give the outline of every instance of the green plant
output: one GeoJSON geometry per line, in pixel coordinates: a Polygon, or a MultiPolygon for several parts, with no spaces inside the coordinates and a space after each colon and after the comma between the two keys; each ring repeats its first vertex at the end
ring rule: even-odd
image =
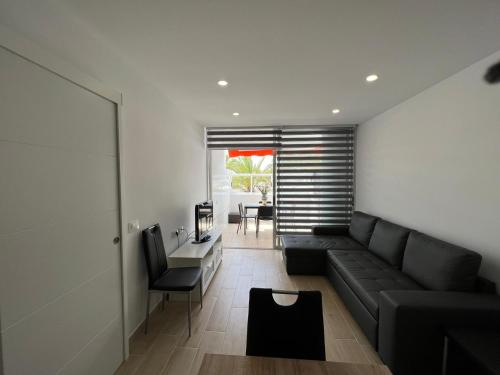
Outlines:
{"type": "Polygon", "coordinates": [[[264,183],[256,186],[259,191],[260,191],[263,196],[266,195],[267,195],[268,192],[270,187],[268,184],[264,183]]]}
{"type": "MultiPolygon", "coordinates": [[[[238,174],[261,174],[272,173],[272,163],[264,168],[262,166],[265,159],[262,157],[256,160],[251,157],[245,156],[247,157],[228,158],[226,161],[226,169],[233,171],[236,175],[232,179],[232,187],[236,189],[241,189],[242,191],[251,192],[252,190],[252,179],[248,176],[238,176],[238,174]]],[[[268,178],[265,176],[254,177],[254,184],[266,182],[268,178]]]]}
{"type": "Polygon", "coordinates": [[[240,174],[243,173],[253,174],[272,173],[272,165],[269,165],[265,168],[261,168],[264,161],[263,157],[259,158],[255,163],[251,157],[245,156],[246,157],[228,158],[226,162],[226,168],[240,174]]]}

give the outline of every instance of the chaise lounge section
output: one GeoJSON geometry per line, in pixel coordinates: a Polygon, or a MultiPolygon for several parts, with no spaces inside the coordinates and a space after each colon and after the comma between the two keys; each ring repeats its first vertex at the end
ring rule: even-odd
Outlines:
{"type": "Polygon", "coordinates": [[[326,226],[313,227],[311,235],[283,236],[283,256],[288,274],[305,274],[326,275],[382,359],[395,375],[440,374],[441,370],[444,337],[443,328],[449,326],[473,326],[500,327],[500,299],[495,293],[494,283],[477,276],[482,259],[478,253],[440,240],[362,212],[353,212],[350,227],[326,226]]]}

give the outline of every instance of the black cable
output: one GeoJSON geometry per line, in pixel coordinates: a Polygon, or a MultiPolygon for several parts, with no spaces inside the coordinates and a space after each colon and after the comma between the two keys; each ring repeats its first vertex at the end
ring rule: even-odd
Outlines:
{"type": "Polygon", "coordinates": [[[183,230],[179,232],[179,230],[176,231],[176,232],[178,244],[177,248],[179,248],[181,245],[181,235],[184,231],[186,233],[186,237],[182,243],[183,244],[185,244],[191,237],[195,232],[195,230],[194,230],[190,232],[183,230]]]}
{"type": "MultiPolygon", "coordinates": [[[[195,232],[195,230],[191,231],[193,232],[188,233],[186,237],[185,242],[187,242],[195,232]]],[[[187,231],[186,232],[187,234],[187,231]]]]}

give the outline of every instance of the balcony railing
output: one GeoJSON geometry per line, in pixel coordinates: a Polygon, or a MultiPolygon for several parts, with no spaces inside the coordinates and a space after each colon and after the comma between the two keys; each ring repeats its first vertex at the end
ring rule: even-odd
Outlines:
{"type": "Polygon", "coordinates": [[[273,183],[273,177],[272,173],[235,173],[231,175],[231,187],[233,191],[246,192],[253,193],[260,192],[257,187],[264,184],[268,186],[268,195],[270,195],[272,191],[273,183]]]}

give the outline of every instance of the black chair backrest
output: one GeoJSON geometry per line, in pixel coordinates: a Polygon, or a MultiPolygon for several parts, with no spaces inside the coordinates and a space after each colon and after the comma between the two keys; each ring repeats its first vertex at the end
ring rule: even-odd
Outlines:
{"type": "Polygon", "coordinates": [[[250,293],[248,322],[247,331],[246,355],[317,360],[325,360],[325,350],[324,333],[321,292],[317,291],[299,291],[297,300],[293,305],[285,306],[279,305],[273,300],[272,289],[251,288],[250,293]]]}
{"type": "Polygon", "coordinates": [[[241,203],[238,203],[238,206],[240,218],[242,218],[244,215],[243,203],[239,202],[241,203]]]}
{"type": "Polygon", "coordinates": [[[259,206],[258,209],[257,216],[260,218],[272,218],[273,216],[273,206],[259,206]]]}
{"type": "Polygon", "coordinates": [[[143,230],[142,235],[147,268],[149,279],[149,285],[150,287],[168,270],[167,260],[162,237],[160,225],[158,223],[143,230]]]}

